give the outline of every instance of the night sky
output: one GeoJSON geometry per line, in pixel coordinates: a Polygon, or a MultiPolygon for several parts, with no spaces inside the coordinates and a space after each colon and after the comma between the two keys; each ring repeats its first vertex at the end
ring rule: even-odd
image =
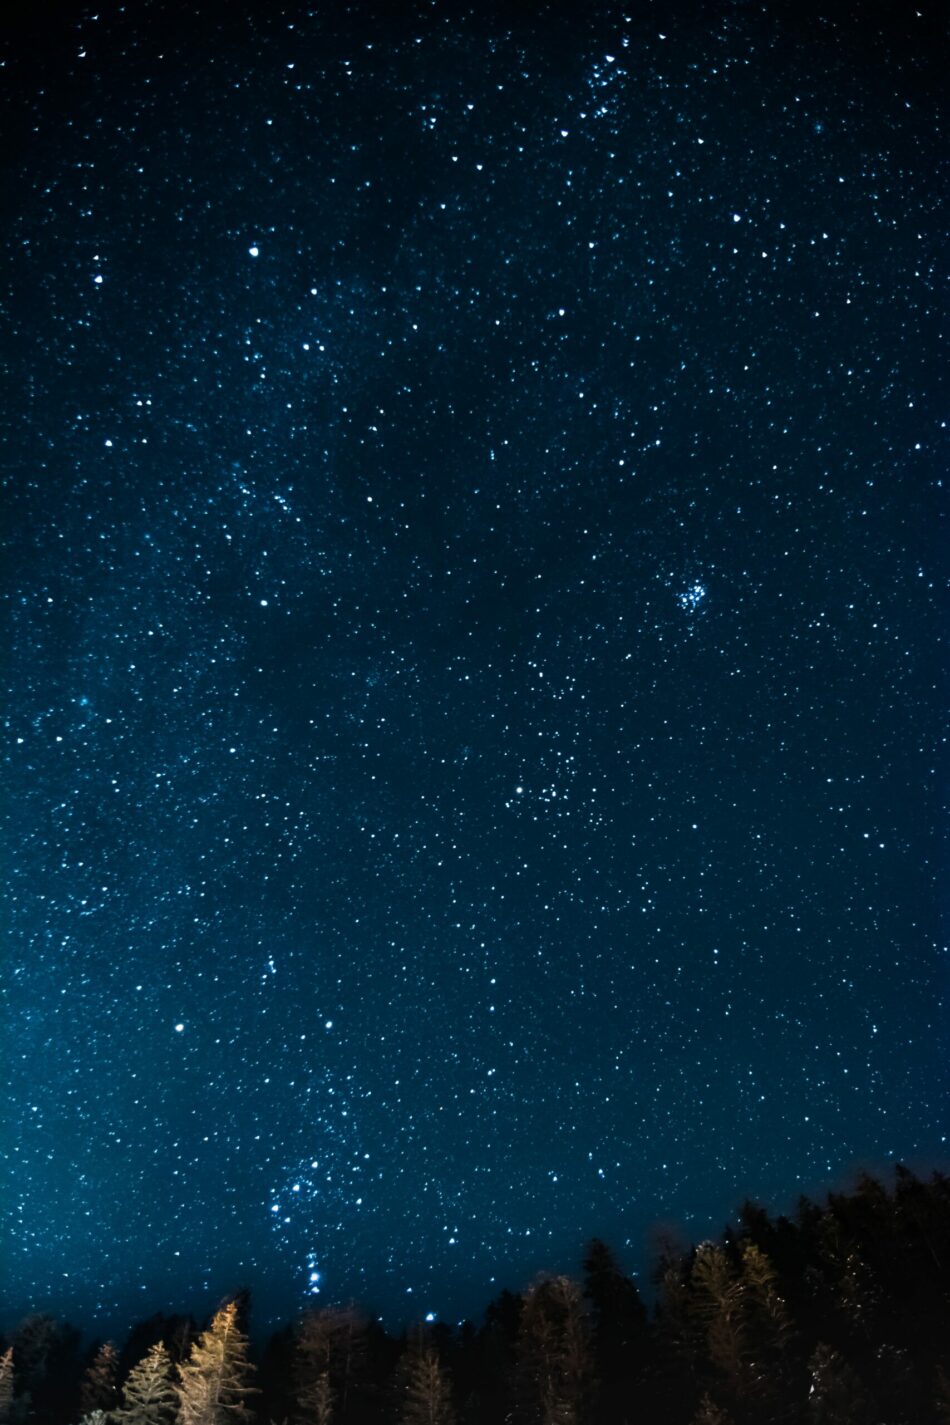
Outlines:
{"type": "Polygon", "coordinates": [[[206,1311],[230,1288],[252,1286],[258,1327],[352,1295],[394,1324],[431,1312],[454,1321],[542,1268],[574,1269],[583,1239],[600,1233],[642,1277],[652,1223],[673,1221],[698,1240],[752,1195],[781,1210],[867,1164],[946,1165],[950,1076],[939,890],[946,553],[939,534],[946,441],[939,263],[947,226],[942,34],[929,8],[777,4],[201,6],[105,2],[97,9],[25,7],[5,42],[2,295],[5,682],[3,1219],[7,1318],[50,1309],[102,1334],[161,1307],[206,1311]]]}

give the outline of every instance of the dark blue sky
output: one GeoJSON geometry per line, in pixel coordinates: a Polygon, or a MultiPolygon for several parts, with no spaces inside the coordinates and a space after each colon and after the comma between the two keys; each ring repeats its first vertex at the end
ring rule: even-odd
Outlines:
{"type": "Polygon", "coordinates": [[[259,1325],[352,1294],[395,1321],[430,1311],[455,1319],[542,1266],[569,1268],[595,1231],[642,1271],[651,1224],[674,1220],[701,1237],[750,1194],[781,1208],[866,1162],[947,1163],[947,977],[938,906],[945,552],[938,535],[946,441],[937,269],[946,220],[938,26],[909,6],[837,20],[835,6],[534,6],[531,19],[481,5],[252,7],[257,13],[107,3],[17,28],[7,44],[2,276],[5,500],[7,967],[3,979],[10,1079],[3,1143],[6,1315],[52,1308],[101,1333],[162,1306],[206,1310],[228,1288],[251,1283],[259,1325]]]}

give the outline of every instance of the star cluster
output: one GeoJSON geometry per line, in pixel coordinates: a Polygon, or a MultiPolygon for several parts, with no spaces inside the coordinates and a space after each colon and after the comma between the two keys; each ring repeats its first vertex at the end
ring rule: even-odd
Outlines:
{"type": "Polygon", "coordinates": [[[713,1229],[748,1194],[781,1206],[860,1163],[946,1151],[946,969],[937,906],[942,557],[936,534],[947,440],[939,386],[937,41],[924,13],[859,25],[801,6],[527,6],[522,17],[440,4],[198,8],[187,21],[162,4],[91,8],[8,42],[8,237],[3,255],[6,506],[6,1016],[11,1084],[3,1198],[11,1311],[43,1306],[107,1325],[249,1281],[271,1320],[309,1300],[358,1297],[391,1319],[473,1311],[541,1266],[571,1267],[583,1237],[599,1232],[642,1268],[645,1233],[658,1218],[713,1229]]]}

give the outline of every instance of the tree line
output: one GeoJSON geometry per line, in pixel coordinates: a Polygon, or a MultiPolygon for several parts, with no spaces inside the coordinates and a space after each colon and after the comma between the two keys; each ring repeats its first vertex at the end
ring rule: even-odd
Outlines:
{"type": "Polygon", "coordinates": [[[750,1202],[718,1239],[687,1248],[667,1240],[659,1246],[653,1277],[657,1297],[650,1311],[603,1241],[590,1241],[579,1276],[545,1275],[517,1294],[506,1290],[490,1304],[480,1325],[419,1324],[396,1337],[352,1303],[315,1310],[273,1336],[255,1359],[247,1335],[249,1297],[245,1291],[222,1303],[202,1331],[191,1317],[158,1315],[135,1326],[121,1350],[109,1341],[82,1355],[78,1330],[44,1315],[28,1316],[0,1346],[0,1425],[416,1425],[950,1425],[950,1178],[937,1172],[926,1182],[899,1165],[891,1188],[866,1175],[848,1193],[830,1193],[822,1205],[803,1197],[793,1215],[776,1217],[750,1202]]]}

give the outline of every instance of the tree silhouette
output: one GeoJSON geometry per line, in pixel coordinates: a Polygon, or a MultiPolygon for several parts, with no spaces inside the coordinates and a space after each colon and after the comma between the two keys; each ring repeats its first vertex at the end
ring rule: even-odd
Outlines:
{"type": "Polygon", "coordinates": [[[647,1341],[647,1314],[635,1284],[623,1274],[610,1248],[602,1240],[594,1238],[587,1246],[583,1262],[585,1278],[584,1294],[591,1307],[595,1371],[599,1385],[601,1411],[608,1421],[625,1417],[633,1384],[643,1371],[647,1341]]]}
{"type": "Polygon", "coordinates": [[[118,1376],[118,1354],[112,1342],[106,1342],[97,1351],[85,1373],[80,1386],[80,1411],[84,1418],[98,1411],[103,1412],[107,1418],[119,1403],[118,1376]]]}
{"type": "Polygon", "coordinates": [[[293,1368],[295,1406],[299,1420],[325,1422],[335,1417],[330,1411],[338,1410],[345,1420],[350,1410],[354,1394],[365,1381],[367,1350],[367,1321],[355,1307],[329,1307],[315,1313],[309,1313],[300,1323],[295,1344],[293,1368]]]}
{"type": "Polygon", "coordinates": [[[524,1295],[518,1346],[518,1384],[523,1416],[534,1425],[579,1425],[584,1420],[593,1385],[593,1367],[590,1328],[580,1288],[569,1276],[555,1276],[536,1282],[524,1295]]]}

